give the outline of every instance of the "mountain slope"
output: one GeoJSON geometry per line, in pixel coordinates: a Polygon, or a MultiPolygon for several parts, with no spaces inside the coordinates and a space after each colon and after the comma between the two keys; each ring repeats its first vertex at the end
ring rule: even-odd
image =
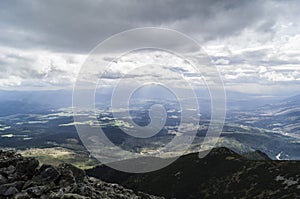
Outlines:
{"type": "MultiPolygon", "coordinates": [[[[213,149],[205,158],[199,159],[197,153],[189,154],[181,157],[172,164],[165,168],[154,172],[141,174],[131,174],[125,173],[111,169],[105,166],[101,166],[87,171],[87,174],[111,182],[117,182],[123,185],[123,186],[153,194],[165,196],[167,198],[233,198],[296,198],[300,193],[300,177],[299,175],[300,161],[276,161],[267,159],[265,160],[251,160],[232,151],[224,147],[213,149]]],[[[254,156],[250,154],[250,157],[265,157],[267,156],[256,152],[254,156]]]]}

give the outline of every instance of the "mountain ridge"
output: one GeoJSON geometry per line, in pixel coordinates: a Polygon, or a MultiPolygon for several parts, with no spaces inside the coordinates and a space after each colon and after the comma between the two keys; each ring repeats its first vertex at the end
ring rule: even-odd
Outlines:
{"type": "Polygon", "coordinates": [[[279,161],[268,159],[266,154],[256,151],[251,155],[247,154],[245,156],[238,154],[228,148],[222,147],[212,150],[206,157],[199,159],[198,153],[187,154],[181,157],[170,165],[160,170],[148,173],[136,174],[131,174],[117,171],[103,165],[86,171],[88,175],[93,176],[111,182],[116,182],[124,186],[132,189],[146,192],[151,194],[164,196],[166,198],[175,198],[179,199],[184,198],[256,198],[297,198],[300,193],[300,177],[298,173],[300,166],[300,161],[279,161]]]}

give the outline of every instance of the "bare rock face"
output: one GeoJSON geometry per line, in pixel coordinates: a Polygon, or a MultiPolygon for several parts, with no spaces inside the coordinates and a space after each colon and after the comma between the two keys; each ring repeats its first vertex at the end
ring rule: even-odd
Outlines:
{"type": "Polygon", "coordinates": [[[13,151],[0,151],[0,199],[4,198],[27,199],[31,198],[54,199],[69,199],[106,198],[116,199],[120,198],[125,199],[156,199],[163,198],[150,195],[140,192],[136,193],[117,184],[113,184],[107,183],[95,178],[86,176],[84,171],[70,164],[62,164],[56,167],[51,165],[42,165],[41,167],[36,159],[23,157],[13,151]]]}

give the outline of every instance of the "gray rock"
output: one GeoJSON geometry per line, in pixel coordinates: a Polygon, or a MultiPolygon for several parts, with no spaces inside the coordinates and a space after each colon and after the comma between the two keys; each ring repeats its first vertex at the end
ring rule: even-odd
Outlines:
{"type": "Polygon", "coordinates": [[[61,170],[61,175],[58,183],[60,187],[66,187],[71,185],[75,183],[76,183],[75,177],[73,176],[73,172],[70,170],[63,170],[62,172],[61,170]]]}
{"type": "Polygon", "coordinates": [[[83,181],[85,177],[86,176],[85,171],[82,170],[70,164],[62,164],[57,168],[59,168],[62,174],[66,171],[68,171],[66,170],[72,171],[74,177],[77,183],[83,182],[83,181]]]}
{"type": "Polygon", "coordinates": [[[59,173],[58,169],[51,165],[42,165],[42,167],[40,169],[41,172],[39,177],[41,178],[39,179],[45,182],[48,182],[57,180],[60,176],[60,171],[59,173]]]}
{"type": "Polygon", "coordinates": [[[16,182],[4,184],[0,185],[0,195],[5,195],[9,188],[10,189],[12,187],[18,190],[21,190],[24,184],[24,182],[22,181],[16,181],[16,182]]]}
{"type": "Polygon", "coordinates": [[[10,196],[14,195],[19,192],[15,187],[9,187],[3,195],[6,196],[10,196]]]}
{"type": "Polygon", "coordinates": [[[51,191],[50,195],[48,196],[53,199],[58,199],[62,198],[62,197],[64,194],[63,190],[61,189],[56,192],[51,191]]]}
{"type": "Polygon", "coordinates": [[[30,199],[30,197],[28,193],[26,192],[20,192],[16,194],[15,193],[14,199],[30,199]]]}
{"type": "Polygon", "coordinates": [[[0,184],[4,184],[8,182],[8,179],[4,176],[0,174],[0,184]]]}
{"type": "Polygon", "coordinates": [[[63,199],[87,199],[90,197],[86,197],[78,194],[71,193],[67,193],[63,195],[62,198],[63,199]]]}
{"type": "Polygon", "coordinates": [[[22,160],[22,158],[20,154],[16,154],[15,151],[2,151],[1,149],[0,154],[0,168],[7,167],[11,165],[16,166],[16,164],[21,158],[22,160]]]}
{"type": "Polygon", "coordinates": [[[36,168],[39,166],[39,162],[36,159],[32,158],[25,158],[25,159],[18,161],[16,165],[16,171],[19,176],[26,176],[27,178],[31,178],[35,173],[36,172],[36,168]]]}
{"type": "Polygon", "coordinates": [[[157,199],[158,197],[147,195],[149,194],[136,194],[131,190],[125,188],[119,185],[115,184],[106,183],[98,179],[86,176],[84,171],[70,164],[62,164],[57,167],[49,165],[43,165],[38,169],[39,164],[37,160],[33,158],[25,158],[11,151],[5,152],[0,150],[0,199],[5,198],[26,199],[30,198],[53,199],[60,199],[65,198],[69,199],[102,198],[106,198],[117,199],[121,198],[126,199],[157,199]]]}
{"type": "Polygon", "coordinates": [[[7,191],[9,187],[5,186],[6,185],[1,185],[0,188],[0,195],[4,195],[6,191],[7,191]]]}
{"type": "Polygon", "coordinates": [[[31,187],[25,190],[29,195],[35,196],[37,196],[35,197],[40,196],[47,191],[48,191],[48,187],[45,185],[43,186],[39,186],[31,187]]]}
{"type": "Polygon", "coordinates": [[[14,173],[16,169],[15,170],[15,166],[11,165],[7,166],[9,167],[4,167],[0,169],[0,173],[6,175],[6,176],[14,173]]]}

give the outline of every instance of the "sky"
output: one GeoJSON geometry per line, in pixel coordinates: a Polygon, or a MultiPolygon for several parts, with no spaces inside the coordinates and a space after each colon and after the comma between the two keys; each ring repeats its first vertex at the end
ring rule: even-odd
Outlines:
{"type": "MultiPolygon", "coordinates": [[[[202,47],[219,70],[226,89],[234,91],[257,94],[297,94],[300,83],[300,16],[299,12],[300,2],[287,0],[260,1],[220,0],[192,1],[171,0],[161,1],[157,0],[149,1],[128,0],[96,1],[88,0],[58,1],[60,0],[44,1],[35,0],[21,1],[14,0],[8,1],[0,0],[0,90],[38,90],[71,89],[75,81],[80,68],[92,49],[101,42],[113,35],[132,28],[157,27],[172,29],[179,31],[196,40],[202,47]]],[[[112,74],[111,79],[116,78],[112,74]]]]}

